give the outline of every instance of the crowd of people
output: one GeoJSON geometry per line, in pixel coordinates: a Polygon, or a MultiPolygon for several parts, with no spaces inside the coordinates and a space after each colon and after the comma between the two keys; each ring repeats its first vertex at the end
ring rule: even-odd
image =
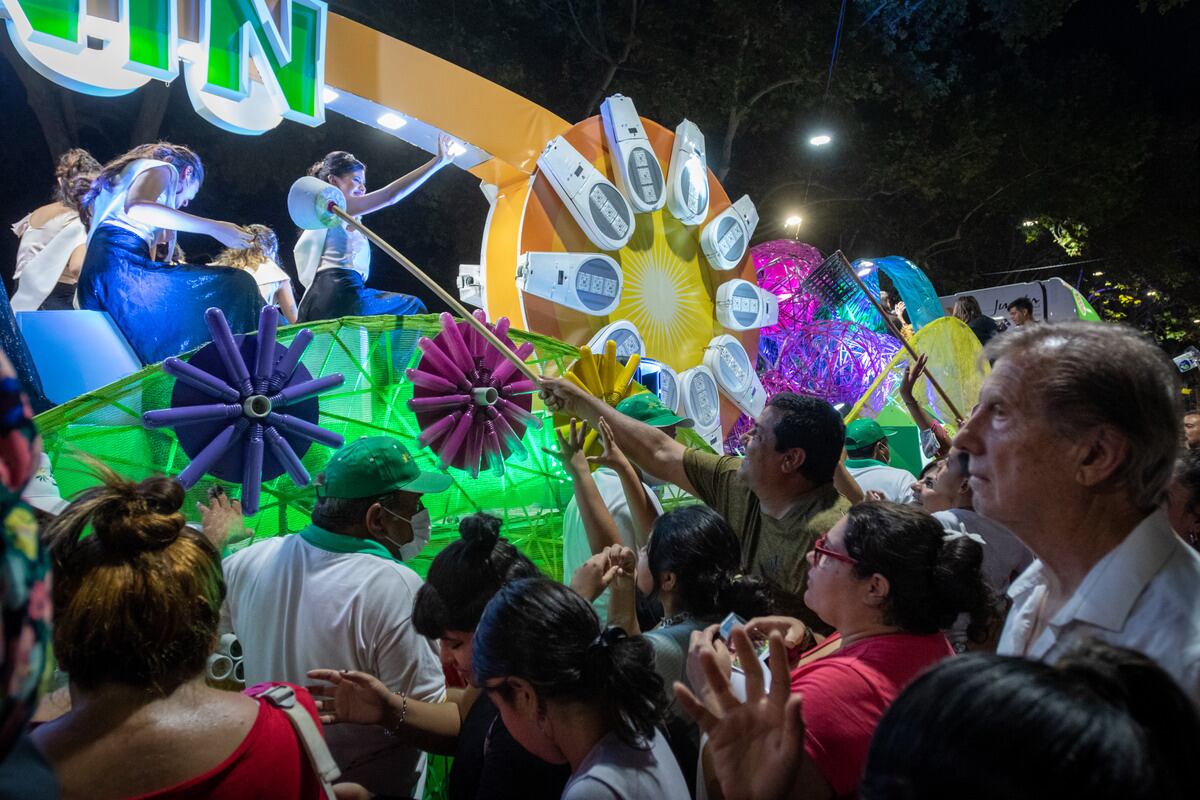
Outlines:
{"type": "MultiPolygon", "coordinates": [[[[573,419],[550,451],[574,484],[563,518],[563,575],[547,575],[508,539],[498,518],[482,512],[460,519],[457,539],[436,553],[423,580],[411,567],[432,534],[423,496],[454,490],[449,475],[423,471],[401,441],[378,435],[346,443],[317,476],[310,522],[298,530],[231,550],[226,542],[243,527],[240,503],[217,491],[189,522],[181,485],[164,476],[133,483],[97,462],[96,486],[67,501],[58,498],[13,367],[0,360],[0,519],[4,519],[0,798],[416,798],[425,794],[429,754],[453,756],[444,791],[451,800],[486,798],[870,798],[1200,798],[1200,591],[1200,426],[1187,424],[1174,366],[1150,340],[1118,324],[1035,323],[1016,307],[1013,329],[980,331],[990,369],[970,416],[946,427],[914,398],[924,359],[912,363],[898,391],[920,434],[921,474],[895,466],[888,431],[869,418],[846,423],[827,401],[785,392],[770,398],[733,457],[684,446],[678,434],[693,423],[645,392],[611,406],[567,380],[543,378],[539,393],[547,409],[573,419]],[[247,689],[221,684],[208,665],[236,649],[247,689]],[[66,687],[35,703],[55,665],[66,687]],[[584,447],[594,429],[601,449],[584,447]]],[[[233,298],[247,321],[263,302],[277,302],[287,318],[417,310],[420,301],[366,290],[367,244],[343,227],[301,237],[296,256],[306,293],[298,308],[271,231],[195,217],[182,210],[204,180],[201,160],[185,148],[162,144],[137,149],[102,168],[78,155],[64,168],[58,205],[23,222],[68,259],[55,276],[27,260],[18,297],[67,298],[131,323],[136,298],[120,288],[129,270],[186,282],[195,296],[233,298]],[[228,248],[213,266],[174,261],[174,231],[208,233],[228,248]]],[[[350,214],[365,214],[395,202],[439,169],[446,154],[378,191],[366,193],[361,162],[335,151],[312,168],[346,193],[350,214]]],[[[167,340],[133,328],[127,336],[145,357],[162,357],[167,340]]],[[[191,320],[175,320],[171,348],[199,335],[191,320]]]]}

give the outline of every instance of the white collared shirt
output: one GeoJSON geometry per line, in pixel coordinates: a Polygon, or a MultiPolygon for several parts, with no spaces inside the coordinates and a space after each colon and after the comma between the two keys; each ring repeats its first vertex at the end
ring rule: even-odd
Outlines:
{"type": "Polygon", "coordinates": [[[1000,637],[997,653],[1004,655],[1022,655],[1054,664],[1084,637],[1092,637],[1144,653],[1172,675],[1192,699],[1200,705],[1200,556],[1175,536],[1162,509],[1144,518],[1125,539],[1093,567],[1071,597],[1048,622],[1034,641],[1029,640],[1048,590],[1044,564],[1038,559],[1012,584],[1008,593],[1014,602],[1000,637]]]}
{"type": "MultiPolygon", "coordinates": [[[[308,686],[307,671],[318,668],[365,671],[377,677],[391,690],[404,692],[411,699],[437,703],[445,697],[444,678],[439,656],[433,644],[417,632],[411,623],[415,597],[422,583],[418,575],[373,541],[339,535],[311,527],[299,533],[265,539],[227,556],[222,563],[228,590],[222,609],[221,632],[235,632],[243,648],[246,685],[278,680],[308,686]]],[[[419,750],[387,736],[379,726],[342,724],[325,727],[323,734],[347,781],[359,782],[375,793],[418,798],[427,757],[419,750]]]]}

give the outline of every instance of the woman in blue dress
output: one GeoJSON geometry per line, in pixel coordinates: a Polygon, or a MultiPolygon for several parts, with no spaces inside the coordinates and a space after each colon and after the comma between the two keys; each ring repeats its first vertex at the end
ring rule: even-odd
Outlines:
{"type": "MultiPolygon", "coordinates": [[[[331,228],[303,231],[295,246],[294,256],[299,278],[306,290],[299,307],[299,322],[305,322],[354,316],[419,314],[427,311],[424,303],[414,296],[365,288],[370,270],[370,247],[366,236],[342,223],[331,228]]],[[[454,158],[450,151],[456,145],[452,138],[444,136],[439,138],[437,155],[420,167],[375,191],[366,192],[365,165],[348,152],[334,151],[312,166],[307,173],[338,187],[346,197],[346,211],[356,218],[395,204],[418,188],[454,158]]]]}
{"type": "Polygon", "coordinates": [[[200,157],[187,147],[162,142],[139,146],[104,166],[84,202],[91,205],[92,215],[86,252],[78,286],[79,307],[108,313],[143,363],[149,364],[197,348],[211,339],[203,314],[210,307],[221,308],[235,334],[254,330],[263,303],[253,277],[239,270],[175,263],[175,234],[180,231],[208,235],[230,248],[244,248],[252,242],[252,233],[232,223],[204,218],[182,211],[197,194],[205,175],[200,157]]]}

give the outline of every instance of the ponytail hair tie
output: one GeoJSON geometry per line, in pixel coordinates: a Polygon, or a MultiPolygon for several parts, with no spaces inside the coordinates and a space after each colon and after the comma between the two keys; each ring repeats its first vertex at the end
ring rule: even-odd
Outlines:
{"type": "Polygon", "coordinates": [[[588,648],[589,652],[605,649],[619,641],[629,637],[622,628],[613,626],[606,627],[590,644],[588,648]]]}
{"type": "Polygon", "coordinates": [[[958,530],[951,529],[947,528],[944,537],[944,541],[950,541],[962,538],[967,538],[978,543],[982,546],[986,546],[986,542],[983,537],[978,534],[969,532],[966,529],[965,523],[960,522],[958,530]]]}

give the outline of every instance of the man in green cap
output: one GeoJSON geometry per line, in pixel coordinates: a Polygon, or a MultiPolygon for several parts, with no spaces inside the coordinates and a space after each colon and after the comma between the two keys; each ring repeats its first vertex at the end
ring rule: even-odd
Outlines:
{"type": "MultiPolygon", "coordinates": [[[[304,686],[308,670],[320,668],[368,671],[390,688],[416,700],[438,702],[445,694],[440,658],[431,643],[417,633],[410,622],[415,598],[423,581],[403,562],[412,560],[429,539],[430,521],[421,494],[444,491],[452,483],[447,475],[423,472],[401,442],[390,437],[374,436],[352,441],[339,450],[316,480],[316,497],[311,524],[295,534],[267,539],[240,550],[223,561],[228,594],[222,610],[222,632],[235,632],[242,647],[246,685],[283,681],[304,686]]],[[[341,767],[344,780],[356,782],[381,795],[411,797],[425,766],[425,755],[415,748],[399,746],[376,726],[338,725],[325,729],[331,751],[341,767]]]]}
{"type": "MultiPolygon", "coordinates": [[[[663,483],[647,477],[610,441],[605,440],[605,450],[602,456],[588,458],[582,452],[583,430],[577,427],[574,435],[560,439],[559,457],[573,482],[576,491],[563,513],[563,577],[569,582],[577,569],[592,556],[613,544],[621,544],[635,551],[646,543],[653,520],[662,513],[661,503],[648,482],[663,483]],[[607,510],[615,525],[615,531],[587,521],[596,517],[588,512],[588,503],[593,503],[607,510]],[[589,469],[589,464],[601,465],[593,472],[589,469]]],[[[627,397],[616,406],[617,410],[674,438],[678,427],[692,427],[693,421],[675,414],[652,393],[644,392],[627,397]]],[[[608,592],[604,591],[592,604],[602,621],[607,619],[608,592]]]]}
{"type": "Polygon", "coordinates": [[[849,424],[846,429],[846,447],[848,457],[844,465],[864,493],[875,492],[886,500],[899,503],[913,503],[912,485],[916,477],[906,470],[889,466],[890,454],[889,435],[875,420],[860,418],[849,424]]]}

